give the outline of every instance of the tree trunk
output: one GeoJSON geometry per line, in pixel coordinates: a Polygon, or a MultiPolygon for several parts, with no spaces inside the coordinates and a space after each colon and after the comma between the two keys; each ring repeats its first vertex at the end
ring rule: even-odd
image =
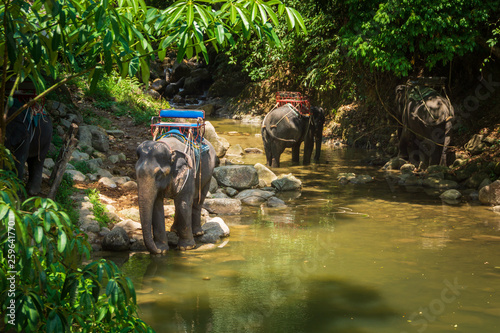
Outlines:
{"type": "Polygon", "coordinates": [[[68,131],[65,135],[63,139],[64,143],[60,150],[53,170],[51,174],[49,182],[52,184],[47,198],[55,199],[56,194],[62,180],[64,173],[66,169],[66,165],[70,158],[78,142],[77,135],[79,127],[76,123],[72,123],[68,131]]]}

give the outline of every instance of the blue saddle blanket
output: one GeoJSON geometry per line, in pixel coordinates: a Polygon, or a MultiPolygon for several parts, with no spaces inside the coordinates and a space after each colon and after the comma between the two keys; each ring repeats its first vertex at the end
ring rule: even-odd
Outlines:
{"type": "MultiPolygon", "coordinates": [[[[206,144],[206,140],[203,138],[199,141],[201,142],[191,140],[177,129],[171,129],[171,130],[167,132],[162,134],[156,138],[157,141],[163,138],[173,137],[175,138],[181,142],[187,145],[195,151],[195,155],[199,153],[203,153],[209,150],[209,146],[206,144]]],[[[195,157],[198,158],[198,156],[195,157]]]]}

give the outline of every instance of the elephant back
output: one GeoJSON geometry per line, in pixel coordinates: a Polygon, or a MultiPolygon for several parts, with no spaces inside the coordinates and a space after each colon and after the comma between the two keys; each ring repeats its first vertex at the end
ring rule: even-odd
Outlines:
{"type": "Polygon", "coordinates": [[[454,116],[454,111],[450,101],[442,96],[435,90],[429,87],[424,87],[414,86],[408,93],[408,103],[407,107],[409,108],[411,116],[419,120],[424,124],[428,126],[437,126],[452,119],[454,116]]]}

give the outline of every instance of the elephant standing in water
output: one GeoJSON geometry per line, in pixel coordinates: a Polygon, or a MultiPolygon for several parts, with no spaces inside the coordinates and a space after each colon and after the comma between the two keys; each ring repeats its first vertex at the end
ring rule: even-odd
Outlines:
{"type": "Polygon", "coordinates": [[[396,100],[399,120],[401,121],[401,125],[398,129],[399,143],[399,156],[424,169],[431,165],[446,165],[448,148],[450,144],[450,132],[454,118],[454,109],[448,99],[443,97],[434,89],[427,87],[400,85],[396,87],[396,100]]]}
{"type": "Polygon", "coordinates": [[[300,114],[291,104],[287,104],[273,110],[266,115],[263,121],[261,131],[263,141],[266,155],[267,164],[274,168],[280,166],[280,156],[286,148],[292,148],[292,163],[299,164],[299,154],[301,142],[304,142],[304,148],[303,165],[309,165],[314,147],[314,142],[316,142],[316,150],[314,158],[315,162],[319,161],[321,150],[323,126],[325,121],[325,116],[322,108],[315,107],[311,107],[310,115],[306,115],[300,114]]]}
{"type": "MultiPolygon", "coordinates": [[[[41,108],[38,104],[22,112],[11,122],[6,126],[6,136],[5,147],[11,151],[15,158],[15,166],[19,179],[23,180],[25,169],[25,163],[28,162],[28,180],[26,187],[28,195],[33,196],[38,194],[41,190],[43,167],[45,159],[50,147],[53,131],[53,126],[50,117],[41,110],[35,113],[34,108],[41,108]]],[[[24,103],[15,97],[14,104],[9,110],[9,115],[14,114],[24,103]]]]}
{"type": "Polygon", "coordinates": [[[138,187],[139,208],[144,240],[147,249],[154,255],[168,251],[168,243],[165,225],[163,198],[174,198],[175,212],[174,223],[171,230],[176,232],[179,237],[178,248],[182,250],[190,249],[195,247],[195,241],[193,236],[199,236],[203,234],[201,226],[201,209],[209,188],[210,182],[216,162],[216,154],[214,148],[209,142],[204,140],[202,146],[196,155],[192,143],[183,139],[179,134],[154,141],[149,140],[140,144],[137,149],[138,160],[135,165],[138,187]]]}

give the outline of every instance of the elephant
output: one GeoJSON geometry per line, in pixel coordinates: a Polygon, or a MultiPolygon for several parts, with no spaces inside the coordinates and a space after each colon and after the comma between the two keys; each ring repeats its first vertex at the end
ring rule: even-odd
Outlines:
{"type": "Polygon", "coordinates": [[[304,142],[304,149],[303,164],[306,165],[310,164],[311,158],[315,142],[316,146],[314,161],[319,162],[321,150],[323,126],[325,121],[324,109],[312,106],[310,115],[305,115],[301,114],[290,104],[286,104],[273,110],[266,115],[262,123],[261,132],[266,155],[267,165],[274,168],[280,167],[280,156],[286,148],[292,148],[292,163],[299,164],[299,154],[301,142],[304,142]]]}
{"type": "Polygon", "coordinates": [[[417,86],[400,85],[396,87],[396,95],[397,113],[400,123],[398,130],[399,144],[399,157],[410,161],[421,169],[424,169],[431,165],[447,165],[447,160],[448,149],[451,139],[450,133],[454,117],[454,109],[448,98],[444,98],[434,89],[427,87],[417,86]]]}
{"type": "MultiPolygon", "coordinates": [[[[18,178],[22,180],[24,176],[26,161],[28,164],[28,181],[26,185],[27,194],[31,196],[39,194],[41,189],[43,166],[52,141],[53,127],[50,117],[42,110],[42,112],[35,112],[35,107],[31,107],[20,113],[14,120],[7,124],[5,147],[10,150],[15,158],[15,167],[17,171],[18,178]]],[[[9,110],[8,114],[10,115],[17,111],[23,104],[20,99],[14,98],[14,104],[9,110]]],[[[36,108],[40,108],[37,104],[36,108]]]]}
{"type": "Polygon", "coordinates": [[[211,143],[205,140],[199,149],[180,135],[167,136],[154,141],[150,140],[142,142],[136,150],[138,158],[135,166],[138,188],[138,194],[139,208],[144,240],[146,247],[150,253],[155,254],[165,253],[168,249],[168,243],[164,219],[163,197],[173,198],[175,206],[174,223],[171,230],[179,236],[178,249],[187,250],[195,247],[194,236],[204,235],[201,226],[201,209],[209,188],[214,168],[216,164],[216,152],[211,143]]]}

